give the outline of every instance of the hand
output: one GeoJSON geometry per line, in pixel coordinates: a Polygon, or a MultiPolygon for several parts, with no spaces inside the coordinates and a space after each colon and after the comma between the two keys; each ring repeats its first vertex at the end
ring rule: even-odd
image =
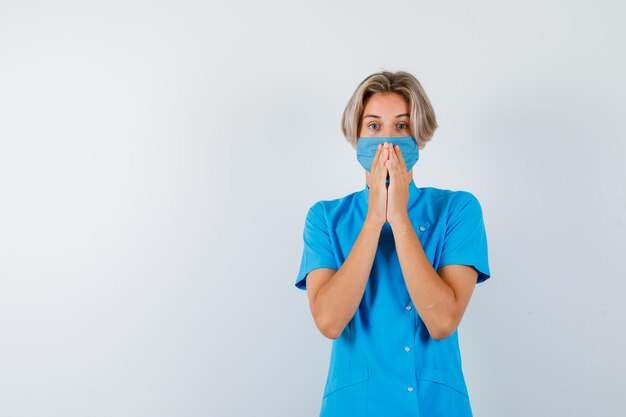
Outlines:
{"type": "Polygon", "coordinates": [[[397,221],[408,219],[408,208],[409,194],[408,187],[411,180],[411,174],[407,172],[407,167],[398,144],[394,147],[388,143],[388,152],[390,156],[385,162],[390,177],[390,181],[387,193],[386,221],[392,224],[397,221]]]}
{"type": "Polygon", "coordinates": [[[367,218],[376,223],[382,226],[386,221],[387,190],[386,181],[388,173],[386,162],[389,156],[389,151],[384,149],[381,143],[378,147],[371,165],[371,173],[366,172],[366,179],[370,189],[369,194],[368,209],[367,218]]]}

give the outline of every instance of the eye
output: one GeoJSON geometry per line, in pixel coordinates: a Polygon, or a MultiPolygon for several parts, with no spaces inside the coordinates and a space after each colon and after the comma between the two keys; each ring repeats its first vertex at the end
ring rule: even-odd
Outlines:
{"type": "Polygon", "coordinates": [[[376,125],[377,127],[378,123],[372,122],[374,123],[371,123],[367,126],[374,129],[376,129],[376,127],[372,127],[372,125],[376,125]]]}
{"type": "Polygon", "coordinates": [[[401,129],[405,129],[409,126],[405,123],[399,123],[398,126],[401,129]],[[405,127],[400,127],[402,126],[403,126],[405,127]]]}

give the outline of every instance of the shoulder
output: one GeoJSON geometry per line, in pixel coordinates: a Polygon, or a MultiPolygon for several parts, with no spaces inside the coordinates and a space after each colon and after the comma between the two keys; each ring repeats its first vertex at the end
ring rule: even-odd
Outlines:
{"type": "Polygon", "coordinates": [[[480,210],[480,203],[477,197],[472,192],[464,190],[455,190],[432,187],[422,187],[421,189],[425,200],[431,205],[440,209],[440,212],[447,212],[449,216],[454,215],[466,208],[472,208],[480,210]]]}
{"type": "Polygon", "coordinates": [[[476,196],[472,192],[464,190],[455,190],[432,187],[423,187],[419,188],[431,199],[438,199],[448,201],[452,204],[460,204],[469,202],[471,200],[477,200],[476,196]]]}
{"type": "Polygon", "coordinates": [[[357,204],[361,193],[364,191],[356,191],[344,196],[332,199],[319,200],[312,204],[309,209],[309,213],[313,213],[315,215],[327,217],[333,217],[345,213],[346,210],[350,208],[355,204],[357,204]]]}

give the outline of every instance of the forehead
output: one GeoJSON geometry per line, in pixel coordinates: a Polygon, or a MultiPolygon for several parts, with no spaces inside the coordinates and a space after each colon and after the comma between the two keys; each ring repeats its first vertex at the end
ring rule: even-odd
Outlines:
{"type": "Polygon", "coordinates": [[[396,93],[375,93],[366,100],[364,107],[364,114],[373,113],[382,116],[391,114],[396,115],[404,112],[408,112],[408,104],[402,96],[396,93]]]}

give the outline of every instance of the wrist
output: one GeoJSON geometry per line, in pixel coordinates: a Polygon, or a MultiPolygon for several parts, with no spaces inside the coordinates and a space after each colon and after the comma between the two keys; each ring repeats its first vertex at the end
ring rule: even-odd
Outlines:
{"type": "Polygon", "coordinates": [[[364,224],[366,225],[374,228],[378,228],[382,229],[383,226],[386,221],[385,219],[380,219],[367,215],[364,224]]]}
{"type": "Polygon", "coordinates": [[[412,223],[411,221],[407,213],[407,215],[399,216],[393,219],[389,220],[390,226],[393,228],[402,228],[410,226],[412,227],[412,223]]]}

